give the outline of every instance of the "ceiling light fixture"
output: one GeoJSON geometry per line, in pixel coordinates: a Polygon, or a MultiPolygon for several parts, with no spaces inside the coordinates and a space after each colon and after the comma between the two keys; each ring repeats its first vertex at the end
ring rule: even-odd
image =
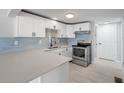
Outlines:
{"type": "Polygon", "coordinates": [[[70,19],[75,17],[76,16],[72,13],[68,13],[64,16],[70,19]]]}

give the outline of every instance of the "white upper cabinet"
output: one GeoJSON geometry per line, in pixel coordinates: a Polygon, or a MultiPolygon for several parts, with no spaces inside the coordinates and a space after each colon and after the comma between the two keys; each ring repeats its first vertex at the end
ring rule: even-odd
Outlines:
{"type": "Polygon", "coordinates": [[[18,21],[18,23],[17,27],[18,25],[17,31],[18,29],[17,34],[16,36],[19,37],[45,37],[45,30],[46,28],[57,29],[58,31],[58,37],[66,37],[66,25],[59,22],[53,20],[47,19],[33,15],[27,13],[23,13],[23,12],[17,17],[18,21]]]}
{"type": "Polygon", "coordinates": [[[66,38],[66,25],[62,23],[58,22],[57,21],[58,26],[57,24],[58,32],[58,37],[64,38],[65,36],[66,38]]]}
{"type": "Polygon", "coordinates": [[[90,23],[84,23],[73,25],[69,25],[65,24],[52,20],[40,17],[30,14],[22,12],[21,12],[19,16],[17,16],[17,31],[15,36],[18,37],[45,37],[45,30],[46,28],[57,29],[58,33],[57,37],[62,38],[75,38],[75,32],[78,31],[90,31],[90,23]]]}
{"type": "Polygon", "coordinates": [[[75,34],[74,31],[75,33],[74,29],[74,25],[67,25],[66,28],[66,37],[69,38],[75,38],[75,34]]]}
{"type": "Polygon", "coordinates": [[[74,25],[74,31],[90,31],[90,23],[82,23],[74,25]]]}
{"type": "Polygon", "coordinates": [[[66,37],[66,25],[62,23],[52,20],[48,19],[46,19],[45,27],[47,28],[56,29],[58,30],[58,37],[63,38],[61,37],[66,37]]]}
{"type": "Polygon", "coordinates": [[[18,18],[18,26],[17,37],[45,37],[45,31],[43,18],[42,20],[40,17],[34,16],[30,14],[25,13],[21,13],[17,18],[18,18]]]}
{"type": "Polygon", "coordinates": [[[37,37],[45,37],[45,19],[43,18],[37,18],[39,19],[35,19],[35,32],[37,33],[36,36],[37,37]]]}
{"type": "Polygon", "coordinates": [[[57,29],[58,31],[58,37],[61,38],[75,38],[75,31],[90,31],[91,29],[90,22],[86,23],[82,23],[73,25],[64,24],[60,22],[45,18],[41,17],[31,14],[23,12],[20,12],[18,16],[16,18],[2,17],[1,18],[1,24],[2,24],[6,23],[7,27],[5,25],[1,26],[2,31],[1,29],[0,37],[45,37],[45,30],[46,28],[57,29]]]}
{"type": "Polygon", "coordinates": [[[60,24],[56,21],[48,19],[45,19],[45,27],[48,28],[54,29],[58,29],[59,25],[60,24]]]}
{"type": "Polygon", "coordinates": [[[49,19],[45,19],[45,28],[49,28],[53,29],[54,28],[54,24],[53,23],[55,22],[49,19]]]}
{"type": "Polygon", "coordinates": [[[18,18],[18,26],[17,24],[18,28],[17,31],[18,29],[17,36],[18,37],[31,37],[32,36],[32,32],[34,32],[34,28],[31,27],[33,27],[32,18],[27,16],[28,15],[22,14],[16,18],[18,18]]]}

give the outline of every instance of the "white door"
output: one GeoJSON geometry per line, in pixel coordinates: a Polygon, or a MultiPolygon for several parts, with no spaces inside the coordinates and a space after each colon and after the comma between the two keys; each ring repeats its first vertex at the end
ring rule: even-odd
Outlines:
{"type": "Polygon", "coordinates": [[[117,39],[117,35],[116,37],[117,33],[117,27],[116,23],[113,23],[109,24],[99,25],[97,28],[97,55],[100,59],[101,58],[112,60],[116,60],[117,54],[117,40],[116,42],[117,39]]]}

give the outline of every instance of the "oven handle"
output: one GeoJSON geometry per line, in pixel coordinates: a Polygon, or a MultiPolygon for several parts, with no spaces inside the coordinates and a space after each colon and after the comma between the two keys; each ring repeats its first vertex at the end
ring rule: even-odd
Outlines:
{"type": "Polygon", "coordinates": [[[86,49],[88,48],[78,47],[72,47],[75,48],[82,49],[86,49]]]}

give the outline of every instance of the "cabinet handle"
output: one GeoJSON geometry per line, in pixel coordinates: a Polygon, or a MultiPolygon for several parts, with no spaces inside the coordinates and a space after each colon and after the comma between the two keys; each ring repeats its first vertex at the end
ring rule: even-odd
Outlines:
{"type": "Polygon", "coordinates": [[[61,53],[58,54],[61,55],[61,53]]]}
{"type": "Polygon", "coordinates": [[[60,36],[63,37],[63,35],[60,36]]]}
{"type": "Polygon", "coordinates": [[[81,31],[82,29],[80,26],[79,30],[81,31]]]}
{"type": "Polygon", "coordinates": [[[56,26],[53,26],[54,29],[56,29],[56,26]]]}
{"type": "Polygon", "coordinates": [[[68,51],[68,48],[66,48],[66,51],[68,51]]]}
{"type": "Polygon", "coordinates": [[[32,32],[32,36],[35,37],[36,35],[36,33],[34,32],[32,32]]]}

